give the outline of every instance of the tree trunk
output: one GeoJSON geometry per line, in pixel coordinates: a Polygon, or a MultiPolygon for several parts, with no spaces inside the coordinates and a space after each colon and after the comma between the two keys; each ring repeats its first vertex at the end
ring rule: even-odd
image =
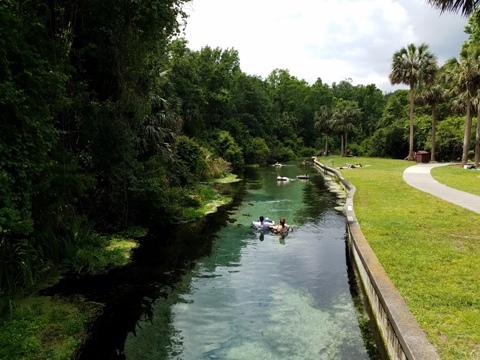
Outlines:
{"type": "Polygon", "coordinates": [[[413,151],[414,131],[413,117],[414,111],[414,83],[411,83],[410,86],[410,123],[409,144],[409,150],[408,159],[409,161],[414,160],[413,155],[413,151]]]}
{"type": "Polygon", "coordinates": [[[348,156],[349,154],[347,153],[348,151],[347,138],[348,140],[348,133],[346,130],[344,135],[345,141],[345,145],[344,143],[345,149],[345,155],[348,156]]]}
{"type": "Polygon", "coordinates": [[[326,132],[325,135],[326,135],[325,142],[324,155],[327,156],[328,154],[328,132],[326,132]]]}
{"type": "Polygon", "coordinates": [[[435,155],[435,146],[436,126],[436,103],[433,103],[432,106],[432,125],[431,144],[431,154],[430,161],[434,162],[435,160],[436,162],[435,155]]]}
{"type": "Polygon", "coordinates": [[[469,95],[467,95],[467,103],[466,120],[464,133],[464,137],[463,148],[461,165],[463,166],[467,165],[468,161],[468,154],[470,146],[471,129],[472,125],[471,106],[471,100],[469,95]]]}
{"type": "Polygon", "coordinates": [[[475,167],[478,167],[480,160],[480,96],[477,103],[477,124],[476,128],[475,145],[475,167]]]}
{"type": "Polygon", "coordinates": [[[342,157],[345,156],[344,147],[344,138],[342,134],[340,135],[341,141],[341,155],[342,157]]]}

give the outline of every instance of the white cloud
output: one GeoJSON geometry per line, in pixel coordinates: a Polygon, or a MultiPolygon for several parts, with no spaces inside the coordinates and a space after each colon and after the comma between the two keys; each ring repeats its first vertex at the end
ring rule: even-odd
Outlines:
{"type": "Polygon", "coordinates": [[[392,91],[401,87],[389,85],[388,75],[391,69],[391,59],[394,52],[411,43],[428,43],[430,50],[438,56],[440,66],[447,59],[458,55],[463,41],[468,37],[463,31],[468,19],[456,14],[441,14],[420,0],[276,0],[194,0],[186,9],[190,16],[187,21],[186,36],[191,49],[198,50],[207,45],[213,48],[235,49],[239,52],[241,69],[248,74],[266,78],[275,68],[288,69],[291,75],[312,83],[318,78],[329,84],[351,78],[354,84],[374,84],[384,91],[392,91]]]}

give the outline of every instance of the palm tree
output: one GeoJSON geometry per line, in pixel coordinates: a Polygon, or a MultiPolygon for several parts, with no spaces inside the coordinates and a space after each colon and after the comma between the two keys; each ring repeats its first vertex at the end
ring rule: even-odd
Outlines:
{"type": "Polygon", "coordinates": [[[409,85],[410,93],[410,125],[409,150],[408,159],[413,161],[413,152],[414,130],[413,121],[414,99],[414,94],[415,86],[420,82],[428,84],[434,81],[437,70],[437,57],[428,50],[428,44],[422,44],[417,47],[413,43],[393,54],[392,71],[389,76],[392,85],[397,84],[404,84],[409,85]]]}
{"type": "MultiPolygon", "coordinates": [[[[480,89],[478,86],[477,88],[477,94],[476,98],[472,100],[472,102],[477,111],[477,119],[475,135],[474,160],[474,164],[476,168],[478,168],[480,161],[480,89]]],[[[472,117],[473,119],[473,114],[472,117]]]]}
{"type": "Polygon", "coordinates": [[[479,87],[480,73],[480,51],[479,47],[473,46],[464,46],[460,54],[460,61],[455,58],[448,59],[444,65],[443,77],[450,86],[451,91],[458,96],[465,99],[466,113],[462,158],[462,167],[468,163],[468,153],[470,148],[472,121],[471,109],[472,105],[472,99],[476,98],[479,87]]]}
{"type": "Polygon", "coordinates": [[[352,129],[355,124],[358,120],[361,114],[361,110],[357,102],[353,101],[340,99],[335,108],[334,113],[332,126],[333,130],[340,132],[341,140],[341,152],[342,156],[345,156],[347,151],[348,134],[352,129]]]}
{"type": "Polygon", "coordinates": [[[315,130],[321,133],[325,133],[325,142],[324,155],[328,154],[328,136],[331,129],[331,124],[333,116],[333,108],[327,105],[322,105],[319,110],[315,112],[315,121],[314,126],[315,130]]]}
{"type": "Polygon", "coordinates": [[[480,161],[480,90],[479,92],[477,89],[478,93],[476,100],[477,114],[477,120],[475,138],[475,153],[474,164],[476,168],[478,168],[480,161]]]}
{"type": "Polygon", "coordinates": [[[431,85],[428,85],[422,88],[418,94],[415,94],[415,102],[420,105],[430,105],[432,113],[431,146],[431,154],[430,161],[436,161],[435,156],[435,147],[436,125],[437,120],[436,115],[436,108],[437,104],[446,100],[447,96],[447,92],[444,87],[437,81],[431,85]]]}
{"type": "Polygon", "coordinates": [[[427,0],[432,6],[436,8],[441,10],[441,12],[449,11],[452,12],[456,12],[461,11],[462,15],[468,16],[472,14],[478,6],[480,2],[479,0],[466,0],[462,1],[458,0],[427,0]]]}

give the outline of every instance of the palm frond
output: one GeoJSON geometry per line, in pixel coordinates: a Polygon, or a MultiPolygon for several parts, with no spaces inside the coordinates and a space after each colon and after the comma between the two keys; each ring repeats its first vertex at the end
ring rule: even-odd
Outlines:
{"type": "Polygon", "coordinates": [[[454,12],[456,13],[461,12],[461,15],[468,16],[474,13],[480,2],[480,0],[427,0],[427,3],[438,9],[442,12],[454,12]]]}

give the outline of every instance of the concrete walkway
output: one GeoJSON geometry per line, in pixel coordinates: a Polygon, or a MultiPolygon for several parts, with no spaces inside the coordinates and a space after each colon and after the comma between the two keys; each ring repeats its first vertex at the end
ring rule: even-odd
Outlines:
{"type": "Polygon", "coordinates": [[[433,163],[423,164],[424,163],[412,166],[406,169],[403,174],[403,178],[407,184],[420,190],[431,194],[437,197],[480,214],[480,197],[472,194],[451,188],[436,181],[430,174],[430,170],[435,167],[449,165],[448,163],[433,163]]]}

